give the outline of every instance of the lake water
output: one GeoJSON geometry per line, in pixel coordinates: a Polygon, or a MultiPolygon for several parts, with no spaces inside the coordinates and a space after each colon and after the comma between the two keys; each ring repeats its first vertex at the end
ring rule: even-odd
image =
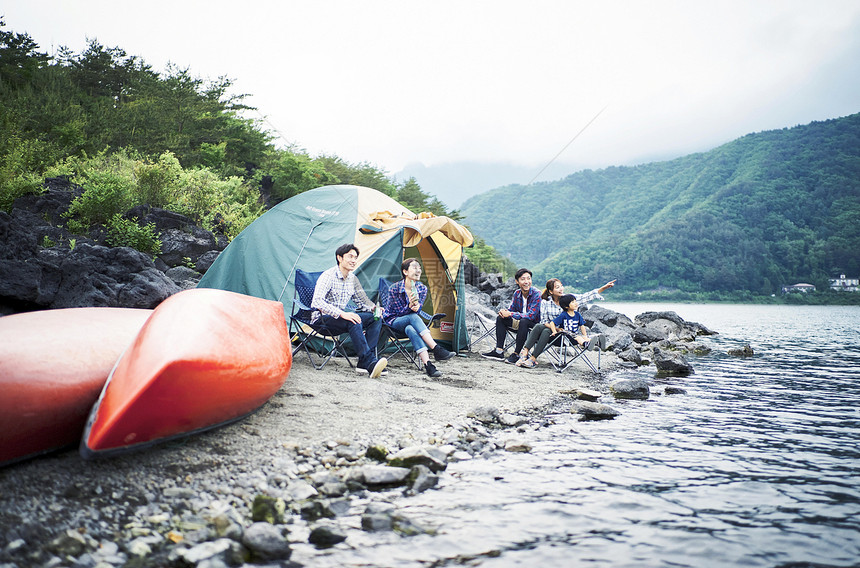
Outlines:
{"type": "MultiPolygon", "coordinates": [[[[401,511],[415,520],[440,528],[438,534],[406,538],[391,534],[368,533],[349,550],[334,550],[314,556],[313,565],[330,566],[690,566],[742,566],[787,567],[860,566],[860,307],[830,307],[601,303],[631,317],[643,311],[668,309],[721,333],[705,340],[714,350],[711,355],[690,358],[696,370],[690,377],[658,380],[686,388],[687,395],[653,396],[649,401],[606,401],[623,413],[612,421],[580,422],[566,412],[550,416],[550,425],[521,435],[534,447],[530,453],[495,452],[493,457],[450,464],[439,488],[396,502],[401,511]],[[725,351],[749,343],[757,355],[748,359],[729,357],[725,351]]],[[[608,378],[653,377],[653,367],[615,372],[608,378]]]]}

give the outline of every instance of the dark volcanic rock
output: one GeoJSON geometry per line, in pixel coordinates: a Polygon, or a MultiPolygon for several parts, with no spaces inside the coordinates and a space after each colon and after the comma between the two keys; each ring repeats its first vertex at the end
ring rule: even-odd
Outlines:
{"type": "Polygon", "coordinates": [[[71,234],[64,226],[66,219],[63,215],[83,190],[63,178],[48,178],[43,193],[22,196],[15,201],[11,214],[0,210],[0,313],[13,313],[19,310],[95,306],[153,308],[172,294],[195,285],[201,273],[208,269],[228,243],[226,237],[198,228],[184,215],[143,205],[126,212],[126,218],[137,218],[142,225],[152,223],[161,234],[162,253],[157,259],[130,248],[104,246],[107,233],[104,227],[95,226],[87,236],[71,234]],[[198,268],[196,273],[187,268],[192,265],[198,268]],[[173,268],[168,277],[164,273],[173,268]]]}

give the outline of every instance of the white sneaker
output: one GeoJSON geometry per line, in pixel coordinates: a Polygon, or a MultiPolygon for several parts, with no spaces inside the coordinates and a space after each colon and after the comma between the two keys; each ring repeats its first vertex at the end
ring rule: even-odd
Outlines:
{"type": "Polygon", "coordinates": [[[379,359],[374,366],[370,373],[370,378],[379,378],[387,365],[387,359],[384,357],[379,359]]]}
{"type": "MultiPolygon", "coordinates": [[[[355,367],[355,372],[357,375],[361,375],[368,376],[369,374],[368,370],[359,367],[355,367]]],[[[390,370],[386,369],[381,372],[381,376],[384,377],[388,375],[390,370]]]]}

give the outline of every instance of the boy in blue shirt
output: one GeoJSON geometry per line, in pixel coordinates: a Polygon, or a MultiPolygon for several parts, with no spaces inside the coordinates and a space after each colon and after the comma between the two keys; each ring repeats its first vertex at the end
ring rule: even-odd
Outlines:
{"type": "Polygon", "coordinates": [[[602,333],[589,338],[583,317],[577,312],[578,304],[573,294],[564,294],[559,300],[559,305],[563,311],[551,321],[548,323],[553,335],[560,331],[567,334],[585,350],[597,350],[599,344],[600,350],[605,350],[606,344],[606,338],[602,333]]]}

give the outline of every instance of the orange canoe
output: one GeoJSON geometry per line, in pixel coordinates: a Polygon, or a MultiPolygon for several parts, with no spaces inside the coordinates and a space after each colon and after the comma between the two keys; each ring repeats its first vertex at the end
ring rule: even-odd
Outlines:
{"type": "Polygon", "coordinates": [[[198,288],[184,291],[170,297],[157,307],[129,348],[119,359],[89,417],[80,448],[81,453],[85,458],[115,454],[209,429],[237,420],[260,408],[284,384],[293,359],[282,303],[215,289],[198,288]]]}
{"type": "Polygon", "coordinates": [[[64,447],[78,444],[90,410],[97,399],[117,359],[133,340],[153,310],[122,308],[92,307],[37,311],[0,317],[0,466],[64,447]]]}

